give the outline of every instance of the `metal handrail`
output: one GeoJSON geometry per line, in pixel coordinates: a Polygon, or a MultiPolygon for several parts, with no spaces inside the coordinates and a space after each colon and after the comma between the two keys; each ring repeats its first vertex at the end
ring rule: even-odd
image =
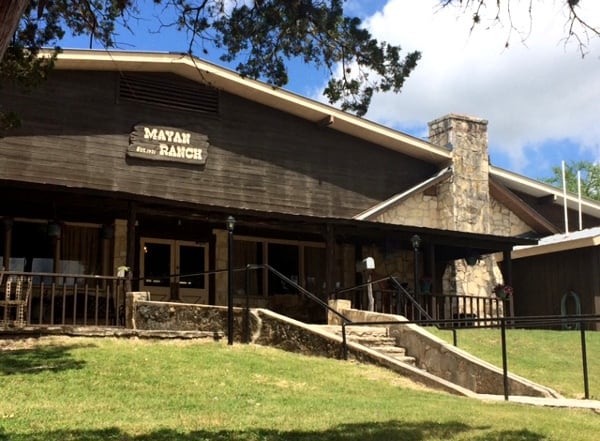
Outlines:
{"type": "MultiPolygon", "coordinates": [[[[346,325],[353,322],[344,315],[330,306],[317,296],[309,291],[268,264],[248,264],[245,268],[246,271],[253,270],[266,269],[277,277],[297,290],[306,297],[323,307],[324,309],[340,318],[342,322],[342,348],[343,358],[347,360],[347,348],[346,325]]],[[[246,286],[246,300],[247,308],[248,310],[249,298],[249,290],[246,286]]],[[[246,321],[248,327],[250,321],[246,321]]]]}
{"type": "MultiPolygon", "coordinates": [[[[395,276],[388,276],[387,277],[381,278],[374,281],[363,283],[350,288],[346,288],[336,291],[335,294],[340,294],[353,291],[364,288],[372,284],[377,284],[390,281],[394,287],[396,292],[404,296],[410,303],[420,314],[421,317],[425,317],[428,321],[434,322],[433,318],[398,280],[395,276]]],[[[457,343],[457,337],[456,330],[440,327],[439,325],[435,325],[437,329],[452,331],[454,347],[457,343]]],[[[379,321],[376,323],[380,324],[383,323],[379,321]]],[[[459,322],[462,323],[463,319],[459,322]]],[[[354,325],[356,322],[352,322],[354,325]]]]}
{"type": "MultiPolygon", "coordinates": [[[[543,325],[547,326],[555,324],[570,323],[576,323],[580,325],[582,363],[584,386],[584,395],[585,399],[590,399],[589,384],[589,378],[587,358],[587,349],[585,335],[585,323],[593,323],[600,322],[600,315],[592,314],[582,314],[578,315],[562,316],[550,315],[542,316],[504,317],[496,318],[500,323],[504,398],[507,402],[510,394],[508,375],[507,341],[506,334],[507,322],[510,322],[511,327],[518,325],[525,327],[539,326],[543,325]]],[[[380,325],[406,325],[413,324],[421,326],[436,325],[453,325],[462,323],[463,319],[445,319],[443,320],[420,320],[392,321],[377,321],[376,323],[380,325]]],[[[473,318],[472,321],[481,324],[473,328],[475,330],[485,328],[496,328],[499,326],[490,324],[488,318],[473,318]]],[[[368,326],[374,323],[371,321],[360,322],[356,321],[346,324],[352,326],[368,326]]]]}

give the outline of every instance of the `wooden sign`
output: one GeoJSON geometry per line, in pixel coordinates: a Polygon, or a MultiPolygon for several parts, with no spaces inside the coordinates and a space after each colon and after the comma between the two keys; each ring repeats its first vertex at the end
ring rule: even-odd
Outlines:
{"type": "Polygon", "coordinates": [[[209,143],[206,135],[171,127],[151,125],[149,124],[138,124],[133,127],[133,131],[130,134],[129,145],[127,151],[127,156],[153,160],[186,163],[201,164],[206,164],[209,143]]]}

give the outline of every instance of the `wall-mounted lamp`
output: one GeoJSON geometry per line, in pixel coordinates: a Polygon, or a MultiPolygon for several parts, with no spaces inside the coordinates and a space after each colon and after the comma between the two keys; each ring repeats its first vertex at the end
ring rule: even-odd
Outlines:
{"type": "Polygon", "coordinates": [[[232,232],[234,229],[236,221],[234,217],[233,216],[229,216],[226,221],[226,227],[229,232],[232,232]]]}
{"type": "Polygon", "coordinates": [[[419,235],[416,234],[411,237],[411,242],[413,249],[414,250],[418,250],[420,247],[421,243],[421,239],[419,235]]]}
{"type": "Polygon", "coordinates": [[[413,248],[414,254],[414,291],[417,296],[420,294],[420,287],[418,282],[419,276],[419,250],[421,243],[421,239],[419,235],[416,234],[411,237],[411,243],[413,248]]]}

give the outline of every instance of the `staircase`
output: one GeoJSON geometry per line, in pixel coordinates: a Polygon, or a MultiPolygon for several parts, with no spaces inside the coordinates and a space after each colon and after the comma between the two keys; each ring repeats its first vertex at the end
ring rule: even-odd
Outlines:
{"type": "MultiPolygon", "coordinates": [[[[389,336],[388,327],[380,327],[350,326],[346,328],[346,337],[348,342],[355,342],[378,352],[388,357],[394,358],[399,361],[416,367],[416,358],[406,355],[406,349],[397,345],[395,338],[389,336]]],[[[332,326],[326,325],[321,328],[341,336],[342,332],[340,326],[332,326]]]]}

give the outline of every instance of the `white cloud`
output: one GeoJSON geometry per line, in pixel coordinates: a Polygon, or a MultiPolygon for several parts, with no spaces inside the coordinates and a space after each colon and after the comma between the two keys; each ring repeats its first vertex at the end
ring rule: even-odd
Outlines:
{"type": "MultiPolygon", "coordinates": [[[[527,31],[527,37],[522,44],[518,34],[507,26],[488,27],[485,15],[481,25],[470,34],[471,15],[462,13],[456,8],[439,10],[437,0],[389,0],[383,9],[365,20],[365,24],[376,38],[401,45],[405,51],[418,49],[422,52],[422,59],[399,95],[382,93],[374,98],[367,118],[404,130],[416,130],[416,136],[424,136],[427,122],[451,112],[468,114],[489,119],[490,153],[509,158],[508,168],[523,172],[548,156],[547,148],[556,148],[556,142],[567,141],[580,147],[579,154],[588,153],[600,158],[600,39],[592,40],[590,53],[583,59],[574,44],[564,43],[566,17],[559,1],[534,2],[533,20],[531,28],[526,10],[511,10],[513,19],[520,22],[519,29],[527,31]],[[505,50],[504,43],[510,35],[510,46],[505,50]]],[[[592,17],[600,17],[600,4],[588,2],[581,7],[592,17]]],[[[517,2],[513,0],[513,5],[530,2],[517,2]]]]}

